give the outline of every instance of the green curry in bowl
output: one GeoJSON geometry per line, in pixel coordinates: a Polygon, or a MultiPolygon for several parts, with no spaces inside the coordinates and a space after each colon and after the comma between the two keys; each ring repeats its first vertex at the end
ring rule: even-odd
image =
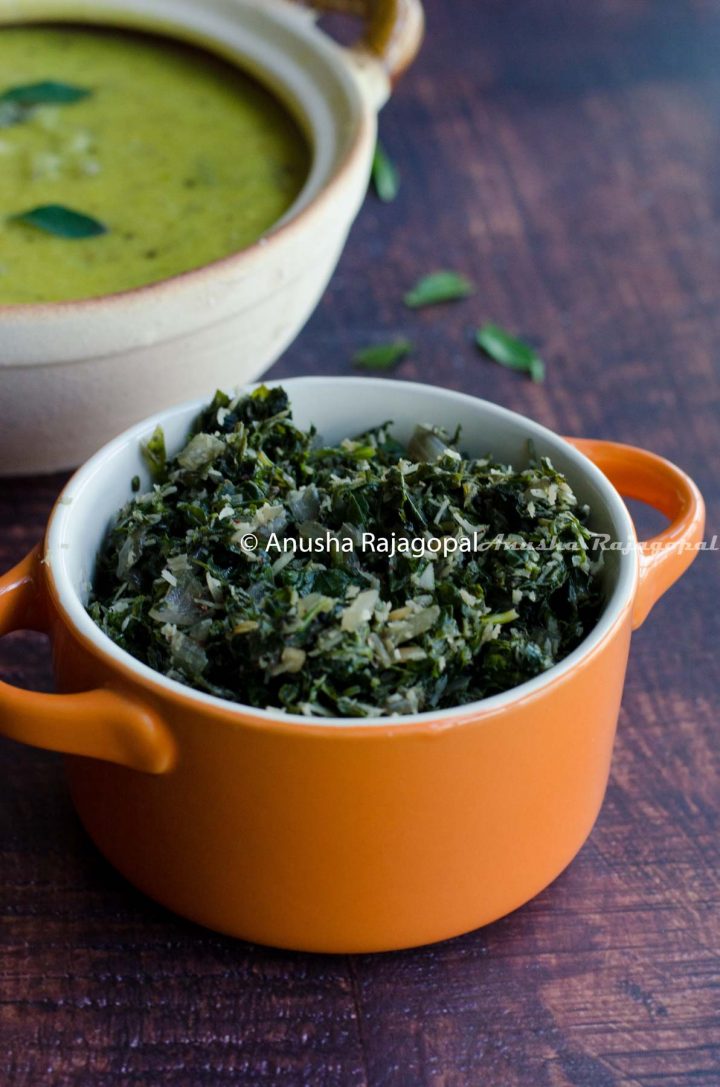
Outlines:
{"type": "Polygon", "coordinates": [[[57,301],[95,297],[149,284],[223,258],[253,243],[286,212],[301,190],[308,172],[309,152],[304,135],[278,100],[235,67],[202,50],[159,37],[131,32],[66,26],[16,26],[0,30],[0,304],[57,301]]]}

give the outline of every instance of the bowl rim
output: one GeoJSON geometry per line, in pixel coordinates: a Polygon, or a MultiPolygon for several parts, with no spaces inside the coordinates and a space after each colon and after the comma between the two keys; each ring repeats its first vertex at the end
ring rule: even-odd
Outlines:
{"type": "MultiPolygon", "coordinates": [[[[70,529],[76,497],[97,474],[103,472],[121,450],[145,437],[158,424],[163,425],[172,418],[197,411],[209,402],[207,396],[187,401],[150,416],[118,435],[89,458],[73,475],[59,495],[48,520],[42,551],[49,591],[58,615],[78,640],[116,672],[155,695],[178,700],[212,716],[241,725],[278,726],[317,733],[332,729],[373,732],[383,731],[437,730],[486,717],[544,695],[550,687],[565,680],[576,667],[597,653],[617,631],[630,612],[638,584],[637,539],[632,519],[619,493],[603,473],[580,451],[551,429],[505,407],[466,393],[424,383],[381,378],[304,376],[264,382],[269,386],[283,385],[290,393],[299,385],[325,386],[340,383],[350,392],[361,386],[381,386],[388,398],[414,390],[430,391],[447,402],[477,405],[516,425],[530,426],[536,434],[562,444],[563,452],[602,494],[619,539],[632,546],[618,554],[618,577],[598,622],[570,654],[547,671],[504,692],[458,706],[406,715],[363,717],[314,717],[287,713],[278,708],[265,709],[220,698],[168,678],[119,647],[93,622],[71,580],[66,563],[68,544],[63,542],[70,529]]],[[[252,390],[260,382],[238,388],[252,390]]]]}
{"type": "MultiPolygon", "coordinates": [[[[273,4],[261,10],[261,15],[291,31],[329,64],[342,85],[355,115],[354,131],[345,151],[320,189],[306,203],[302,203],[312,171],[313,144],[312,133],[302,132],[309,146],[311,165],[301,189],[283,215],[252,243],[230,254],[153,282],[122,290],[85,298],[23,303],[0,303],[0,322],[27,323],[83,313],[119,310],[123,307],[145,302],[202,284],[210,278],[251,265],[274,249],[300,226],[306,226],[319,216],[345,182],[361,154],[370,120],[378,114],[344,59],[342,48],[318,28],[307,12],[282,9],[273,4]]],[[[93,21],[92,11],[82,17],[83,25],[154,34],[158,37],[173,38],[173,32],[178,33],[177,41],[193,44],[192,27],[189,38],[183,39],[179,33],[183,25],[180,17],[174,27],[154,30],[133,21],[133,11],[110,21],[93,21]]],[[[254,79],[272,96],[277,97],[298,126],[303,127],[285,99],[258,73],[251,73],[250,78],[254,79]]],[[[39,21],[19,15],[11,25],[30,26],[39,21]]],[[[199,34],[195,34],[195,47],[213,53],[213,45],[209,39],[198,46],[199,34]]],[[[214,54],[243,71],[239,61],[218,52],[214,54]]],[[[41,22],[60,25],[66,21],[57,15],[41,22]]],[[[48,365],[48,362],[30,362],[23,365],[48,365]]],[[[254,12],[258,10],[256,4],[250,4],[254,12]]],[[[0,369],[5,362],[0,358],[0,369]]]]}

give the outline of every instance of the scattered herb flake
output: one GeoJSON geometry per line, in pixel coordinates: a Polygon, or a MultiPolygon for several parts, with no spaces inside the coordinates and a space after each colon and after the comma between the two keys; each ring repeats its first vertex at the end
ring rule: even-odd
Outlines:
{"type": "Polygon", "coordinates": [[[463,455],[458,440],[436,427],[420,426],[406,447],[393,438],[389,422],[334,445],[323,444],[314,431],[296,428],[284,389],[263,387],[233,399],[220,392],[196,419],[186,445],[168,460],[159,428],[147,444],[159,483],[132,498],[119,512],[98,557],[89,612],[96,623],[123,649],[171,678],[229,700],[313,716],[399,715],[459,705],[508,689],[548,669],[568,654],[594,625],[602,605],[598,559],[591,561],[589,515],[552,463],[529,452],[527,464],[514,466],[463,455]],[[430,540],[455,540],[458,549],[447,554],[424,545],[430,540]],[[370,548],[362,534],[373,533],[376,542],[370,548]],[[483,548],[465,546],[479,538],[483,548]]]}
{"type": "Polygon", "coordinates": [[[163,480],[166,474],[166,466],[167,458],[164,434],[162,427],[158,424],[149,439],[141,447],[141,452],[154,480],[163,480]]]}
{"type": "Polygon", "coordinates": [[[8,221],[28,225],[55,236],[70,239],[84,239],[104,235],[109,231],[104,224],[91,216],[60,204],[51,204],[40,206],[9,216],[8,221]]]}
{"type": "Polygon", "coordinates": [[[467,277],[452,271],[444,270],[433,273],[422,278],[404,297],[405,305],[411,308],[419,308],[431,305],[468,298],[474,291],[473,285],[467,277]]]}
{"type": "Polygon", "coordinates": [[[353,358],[353,365],[359,368],[376,371],[386,371],[392,369],[412,351],[412,345],[410,341],[404,339],[391,343],[371,346],[356,352],[353,358]]]}
{"type": "Polygon", "coordinates": [[[545,368],[543,360],[531,346],[511,335],[495,324],[487,323],[476,331],[476,345],[496,362],[508,368],[528,374],[534,382],[543,382],[545,375],[545,368]]]}
{"type": "Polygon", "coordinates": [[[24,111],[22,107],[10,102],[0,102],[0,130],[12,127],[24,120],[24,111]]]}
{"type": "Polygon", "coordinates": [[[372,180],[377,195],[382,202],[388,203],[394,201],[399,191],[399,172],[379,140],[377,141],[372,166],[372,180]]]}

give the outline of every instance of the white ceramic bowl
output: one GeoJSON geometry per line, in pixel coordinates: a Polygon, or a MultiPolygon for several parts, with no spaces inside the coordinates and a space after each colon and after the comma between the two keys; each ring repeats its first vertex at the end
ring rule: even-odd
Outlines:
{"type": "Polygon", "coordinates": [[[313,160],[306,184],[287,214],[258,242],[236,254],[193,271],[138,289],[78,302],[0,306],[0,475],[50,472],[76,465],[112,436],[151,412],[201,394],[209,387],[240,385],[259,375],[293,339],[314,308],[331,275],[366,190],[375,140],[377,111],[389,93],[390,77],[408,63],[420,44],[423,14],[418,0],[388,0],[375,6],[365,43],[352,51],[341,48],[316,27],[312,12],[283,0],[64,0],[2,0],[0,23],[41,21],[103,24],[157,31],[207,47],[256,76],[290,108],[309,137],[313,160]]]}

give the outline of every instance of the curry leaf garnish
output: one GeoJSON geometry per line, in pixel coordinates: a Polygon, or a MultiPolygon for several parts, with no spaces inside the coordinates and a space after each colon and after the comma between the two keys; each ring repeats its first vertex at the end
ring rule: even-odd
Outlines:
{"type": "Polygon", "coordinates": [[[420,279],[417,283],[404,297],[405,305],[411,308],[417,308],[467,298],[474,292],[473,283],[466,277],[453,271],[443,270],[428,275],[420,279]]]}
{"type": "Polygon", "coordinates": [[[543,382],[545,375],[545,368],[543,360],[533,348],[523,341],[511,335],[495,324],[487,323],[476,331],[476,345],[494,361],[508,368],[528,374],[534,382],[543,382]]]}
{"type": "Polygon", "coordinates": [[[103,223],[91,216],[60,204],[50,204],[35,207],[8,217],[8,221],[28,225],[51,235],[68,239],[84,239],[99,236],[107,233],[108,229],[103,223]]]}
{"type": "Polygon", "coordinates": [[[372,165],[372,180],[377,195],[382,202],[392,202],[398,195],[400,181],[398,171],[380,141],[378,139],[375,150],[372,165]]]}
{"type": "Polygon", "coordinates": [[[63,105],[76,103],[90,96],[92,92],[88,89],[59,81],[47,80],[39,82],[11,87],[0,93],[0,128],[7,128],[24,122],[30,118],[37,107],[44,105],[63,105]]]}
{"type": "Polygon", "coordinates": [[[529,453],[516,466],[463,454],[459,438],[427,423],[399,442],[387,421],[353,438],[323,444],[314,430],[296,427],[286,392],[278,386],[232,397],[220,392],[197,417],[183,447],[168,458],[160,427],[144,447],[156,484],[132,497],[118,513],[98,558],[89,613],[102,630],[126,651],[175,680],[229,700],[312,716],[364,717],[398,715],[459,705],[508,689],[547,670],[573,650],[595,622],[601,608],[600,551],[593,550],[587,510],[549,460],[529,453]]]}
{"type": "Polygon", "coordinates": [[[393,368],[412,351],[412,345],[410,341],[404,339],[390,343],[371,346],[357,351],[353,357],[353,365],[359,368],[376,371],[388,370],[393,368]]]}
{"type": "Polygon", "coordinates": [[[48,104],[71,104],[89,97],[92,92],[88,89],[59,81],[47,80],[34,83],[15,86],[0,93],[0,103],[9,102],[24,106],[34,106],[48,104]]]}

